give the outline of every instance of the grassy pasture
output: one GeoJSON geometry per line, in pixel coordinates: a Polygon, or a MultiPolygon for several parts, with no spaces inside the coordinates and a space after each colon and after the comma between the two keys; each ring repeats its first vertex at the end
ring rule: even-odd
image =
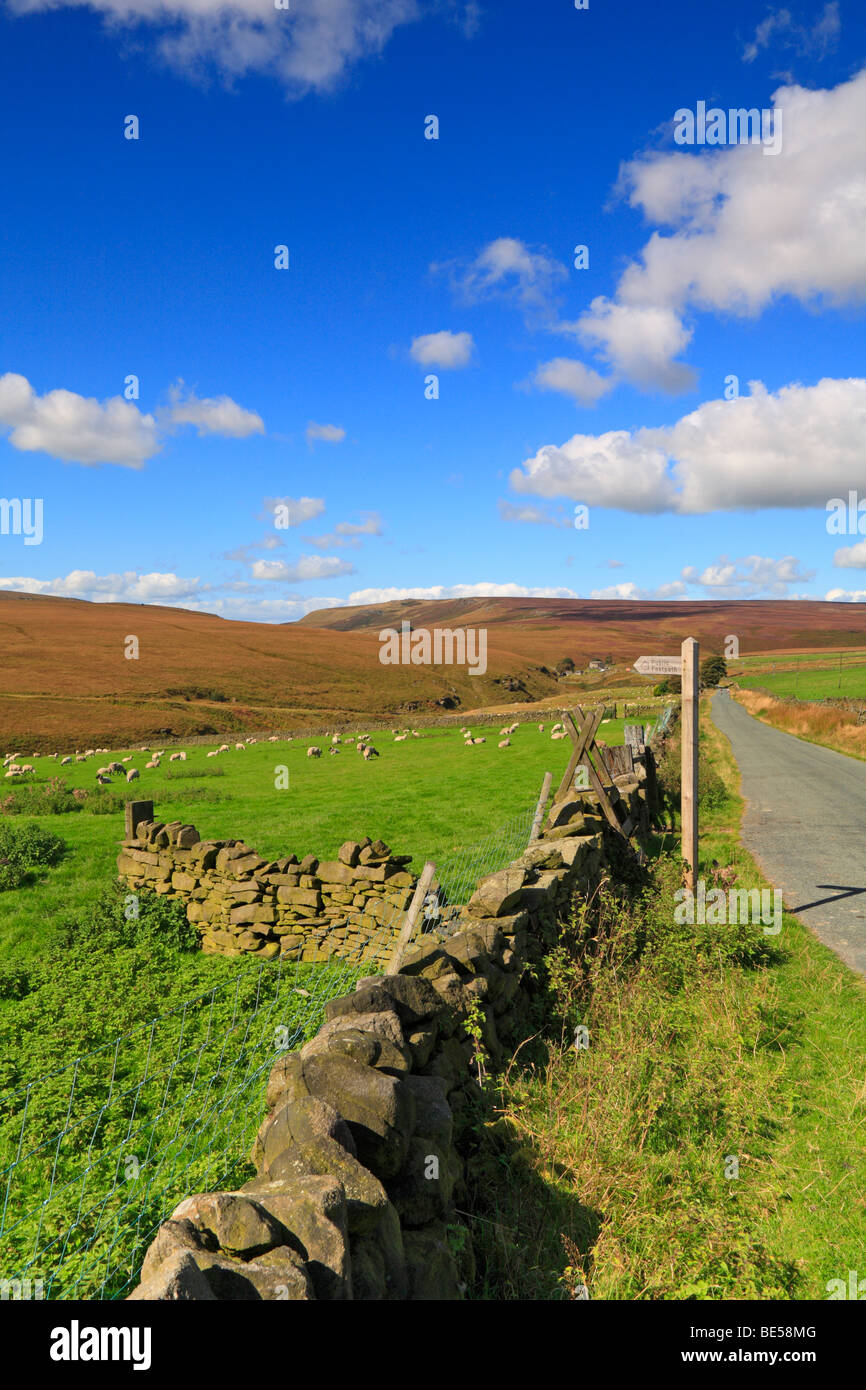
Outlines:
{"type": "MultiPolygon", "coordinates": [[[[167,751],[160,769],[145,771],[148,755],[136,751],[127,766],[139,769],[141,778],[128,785],[117,776],[109,794],[152,800],[159,819],[192,822],[204,838],[243,838],[265,856],[314,853],[321,858],[333,858],[343,840],[367,836],[384,838],[397,852],[413,853],[416,871],[427,857],[437,861],[481,840],[534,803],[546,770],[557,779],[565,769],[570,742],[550,740],[548,719],[541,735],[535,723],[519,726],[508,749],[498,749],[498,727],[483,730],[486,744],[465,748],[459,729],[425,730],[420,738],[394,744],[391,733],[373,736],[381,756],[366,763],[349,744],[331,758],[325,739],[311,740],[324,749],[321,759],[306,758],[307,742],[258,743],[208,759],[206,746],[189,747],[187,762],[170,764],[167,751]],[[278,791],[275,782],[279,767],[288,768],[289,788],[278,791]]],[[[70,848],[61,863],[33,883],[0,895],[0,959],[25,959],[38,953],[55,916],[90,903],[96,888],[112,879],[123,827],[122,813],[92,814],[91,807],[99,804],[95,769],[134,750],[126,748],[62,768],[46,756],[33,760],[37,787],[56,777],[89,793],[82,810],[61,814],[38,814],[37,821],[63,838],[70,848]]],[[[623,742],[623,722],[611,720],[603,726],[603,737],[610,745],[623,742]]],[[[7,789],[0,790],[0,811],[7,789]]]]}
{"type": "Polygon", "coordinates": [[[749,689],[764,689],[781,697],[795,697],[801,700],[842,699],[866,697],[866,663],[857,664],[843,662],[841,669],[837,661],[822,669],[814,657],[807,663],[803,662],[805,669],[798,669],[799,658],[786,662],[786,670],[767,671],[754,675],[745,675],[738,678],[740,686],[749,689]]]}

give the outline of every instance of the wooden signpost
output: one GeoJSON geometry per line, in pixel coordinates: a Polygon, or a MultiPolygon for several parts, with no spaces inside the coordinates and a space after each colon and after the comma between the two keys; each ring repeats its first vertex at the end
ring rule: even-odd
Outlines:
{"type": "Polygon", "coordinates": [[[681,794],[682,856],[688,865],[686,886],[695,892],[698,854],[698,768],[699,746],[699,644],[695,639],[689,638],[682,642],[681,656],[642,656],[634,664],[633,669],[644,675],[679,676],[681,680],[682,697],[681,794]]]}

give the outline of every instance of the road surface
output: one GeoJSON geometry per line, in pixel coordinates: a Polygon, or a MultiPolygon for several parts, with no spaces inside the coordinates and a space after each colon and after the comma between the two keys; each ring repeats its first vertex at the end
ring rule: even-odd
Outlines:
{"type": "Polygon", "coordinates": [[[713,697],[712,714],[715,724],[729,739],[740,770],[745,807],[741,838],[773,885],[782,889],[785,908],[811,927],[819,938],[852,968],[866,975],[866,763],[800,740],[753,718],[723,689],[713,697]]]}

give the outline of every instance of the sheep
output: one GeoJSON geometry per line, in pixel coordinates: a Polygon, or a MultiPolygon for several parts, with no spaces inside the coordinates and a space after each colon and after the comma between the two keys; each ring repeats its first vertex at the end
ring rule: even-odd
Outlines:
{"type": "Polygon", "coordinates": [[[307,757],[313,757],[317,758],[322,756],[322,749],[316,746],[312,746],[307,749],[307,757]]]}
{"type": "Polygon", "coordinates": [[[146,770],[157,769],[160,765],[159,760],[149,760],[145,765],[146,770]]]}
{"type": "Polygon", "coordinates": [[[396,736],[393,741],[396,743],[406,740],[407,736],[406,734],[400,734],[396,736]]]}
{"type": "Polygon", "coordinates": [[[114,761],[108,765],[108,771],[112,774],[118,773],[119,774],[125,774],[126,769],[124,768],[123,764],[116,761],[114,761]]]}
{"type": "Polygon", "coordinates": [[[127,755],[121,759],[121,762],[125,764],[131,761],[133,755],[127,755]]]}
{"type": "Polygon", "coordinates": [[[476,737],[472,739],[472,744],[475,745],[483,744],[487,741],[485,737],[476,737]]]}
{"type": "Polygon", "coordinates": [[[19,779],[22,775],[21,770],[17,768],[11,768],[4,774],[6,779],[19,779]]]}
{"type": "Polygon", "coordinates": [[[61,759],[60,765],[63,766],[70,764],[73,761],[71,756],[66,756],[61,759]]]}
{"type": "Polygon", "coordinates": [[[417,731],[413,730],[412,732],[412,736],[416,738],[420,738],[421,736],[417,731]]]}
{"type": "Polygon", "coordinates": [[[245,751],[245,744],[240,742],[235,744],[235,749],[238,751],[245,751]]]}
{"type": "Polygon", "coordinates": [[[498,747],[502,748],[511,747],[510,739],[506,738],[498,742],[498,747]]]}
{"type": "Polygon", "coordinates": [[[168,761],[173,762],[177,760],[185,760],[186,754],[180,752],[171,753],[168,761]]]}
{"type": "Polygon", "coordinates": [[[75,762],[83,762],[87,760],[86,756],[82,754],[75,754],[75,762]]]}
{"type": "Polygon", "coordinates": [[[109,777],[103,775],[97,774],[96,780],[99,785],[106,786],[111,785],[111,781],[109,777]]]}
{"type": "Polygon", "coordinates": [[[228,744],[222,744],[217,751],[221,753],[226,751],[230,751],[228,744]]]}
{"type": "Polygon", "coordinates": [[[140,777],[139,770],[132,768],[126,772],[126,779],[128,783],[132,782],[140,777]]]}
{"type": "Polygon", "coordinates": [[[274,735],[270,736],[269,736],[268,742],[274,743],[278,741],[278,736],[274,735]]]}
{"type": "Polygon", "coordinates": [[[367,745],[363,751],[363,756],[364,760],[369,760],[373,757],[379,757],[380,755],[378,751],[371,745],[367,745]]]}
{"type": "Polygon", "coordinates": [[[209,757],[217,756],[219,750],[211,750],[206,753],[206,756],[209,757]]]}
{"type": "Polygon", "coordinates": [[[539,733],[543,733],[545,727],[543,723],[539,723],[538,728],[539,733]]]}
{"type": "Polygon", "coordinates": [[[510,732],[508,728],[502,728],[499,732],[500,737],[507,736],[510,732]]]}
{"type": "Polygon", "coordinates": [[[340,744],[341,740],[341,736],[338,734],[332,735],[331,741],[332,745],[336,745],[340,744]]]}
{"type": "Polygon", "coordinates": [[[87,757],[94,756],[96,750],[92,749],[87,749],[85,755],[87,757]]]}
{"type": "Polygon", "coordinates": [[[332,756],[339,755],[341,750],[337,746],[333,746],[329,748],[329,755],[332,756]]]}

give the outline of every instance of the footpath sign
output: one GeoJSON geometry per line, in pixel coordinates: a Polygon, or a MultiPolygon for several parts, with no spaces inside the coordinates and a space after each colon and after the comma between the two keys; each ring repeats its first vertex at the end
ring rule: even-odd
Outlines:
{"type": "Polygon", "coordinates": [[[682,757],[681,790],[682,856],[688,864],[686,885],[694,892],[696,885],[698,842],[698,758],[699,724],[698,712],[699,698],[699,644],[694,638],[688,638],[682,644],[680,656],[654,655],[641,656],[632,667],[641,675],[680,676],[682,689],[682,757]]]}

